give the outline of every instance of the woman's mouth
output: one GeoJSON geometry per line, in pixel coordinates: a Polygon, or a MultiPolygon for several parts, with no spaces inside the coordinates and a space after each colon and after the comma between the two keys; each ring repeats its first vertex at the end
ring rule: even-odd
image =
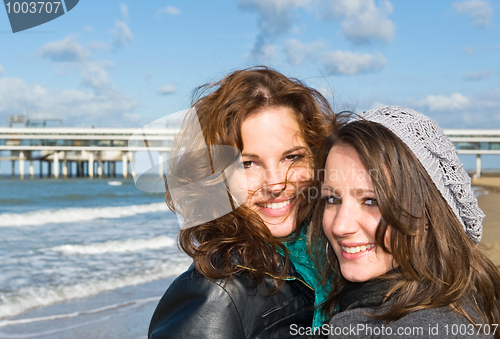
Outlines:
{"type": "Polygon", "coordinates": [[[344,259],[349,260],[355,260],[363,257],[375,249],[375,245],[374,243],[370,243],[368,244],[352,246],[341,245],[339,244],[341,248],[341,254],[344,259]]]}
{"type": "Polygon", "coordinates": [[[354,254],[368,250],[374,247],[376,245],[374,244],[368,244],[366,245],[350,247],[345,246],[341,246],[342,250],[350,254],[354,254]]]}
{"type": "Polygon", "coordinates": [[[295,198],[287,198],[289,199],[276,202],[256,203],[255,205],[258,207],[259,211],[268,216],[273,217],[281,217],[286,215],[290,210],[293,205],[295,198]]]}
{"type": "Polygon", "coordinates": [[[261,207],[272,209],[277,209],[282,208],[287,205],[291,203],[292,199],[288,200],[276,203],[276,202],[271,203],[259,204],[257,204],[261,207]]]}

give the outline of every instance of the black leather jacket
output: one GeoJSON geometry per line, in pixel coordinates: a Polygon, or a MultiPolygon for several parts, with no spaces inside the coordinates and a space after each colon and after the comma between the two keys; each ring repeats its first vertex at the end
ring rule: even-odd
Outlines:
{"type": "Polygon", "coordinates": [[[239,274],[227,280],[211,280],[202,275],[192,266],[172,283],[158,304],[151,321],[148,333],[150,339],[166,338],[185,339],[259,339],[271,339],[302,338],[291,334],[291,327],[294,323],[297,327],[312,327],[314,300],[314,291],[303,280],[291,264],[289,276],[280,291],[270,295],[269,291],[274,286],[272,276],[266,276],[264,283],[260,284],[255,283],[250,276],[244,273],[239,274]]]}

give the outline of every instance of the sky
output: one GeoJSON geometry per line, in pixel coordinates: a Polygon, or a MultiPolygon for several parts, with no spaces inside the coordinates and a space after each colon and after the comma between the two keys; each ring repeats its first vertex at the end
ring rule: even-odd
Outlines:
{"type": "Polygon", "coordinates": [[[396,0],[295,0],[149,1],[81,0],[75,8],[55,20],[22,32],[12,33],[6,11],[0,8],[0,126],[7,126],[7,115],[26,114],[31,117],[63,118],[63,125],[69,127],[138,127],[169,114],[189,107],[193,90],[204,83],[217,81],[232,71],[257,65],[267,65],[289,76],[300,79],[326,96],[337,112],[346,109],[358,112],[386,105],[399,105],[415,109],[431,117],[443,128],[500,128],[500,1],[396,0]]]}

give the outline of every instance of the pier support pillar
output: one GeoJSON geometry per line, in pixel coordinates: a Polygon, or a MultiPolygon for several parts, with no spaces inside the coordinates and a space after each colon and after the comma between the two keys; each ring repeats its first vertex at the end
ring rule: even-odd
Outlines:
{"type": "Polygon", "coordinates": [[[476,177],[479,178],[481,177],[481,154],[477,154],[476,157],[476,177]]]}
{"type": "Polygon", "coordinates": [[[35,178],[34,177],[34,168],[33,161],[34,160],[30,159],[29,170],[29,174],[31,179],[35,178]]]}
{"type": "Polygon", "coordinates": [[[98,161],[97,174],[100,179],[103,175],[103,170],[102,153],[100,152],[98,152],[98,161]]]}
{"type": "Polygon", "coordinates": [[[24,164],[25,158],[24,153],[25,152],[21,151],[19,153],[19,169],[20,179],[24,179],[24,169],[25,171],[24,164]]]}
{"type": "Polygon", "coordinates": [[[131,174],[134,179],[135,179],[136,174],[135,169],[135,153],[133,152],[129,152],[129,156],[131,169],[131,174]]]}
{"type": "Polygon", "coordinates": [[[127,178],[128,174],[128,164],[127,153],[125,152],[123,153],[122,154],[122,170],[123,178],[127,178]]]}
{"type": "Polygon", "coordinates": [[[163,176],[163,155],[160,151],[159,153],[159,161],[158,159],[159,163],[158,165],[159,171],[159,175],[161,179],[163,176]]]}
{"type": "Polygon", "coordinates": [[[15,175],[15,162],[16,161],[12,160],[12,176],[14,179],[15,175]]]}
{"type": "Polygon", "coordinates": [[[40,158],[39,163],[39,177],[42,178],[43,176],[43,162],[40,158]]]}
{"type": "Polygon", "coordinates": [[[66,178],[68,177],[68,165],[66,156],[66,152],[62,152],[63,160],[63,166],[62,173],[65,179],[66,178]]]}
{"type": "Polygon", "coordinates": [[[88,174],[90,178],[93,178],[94,176],[94,153],[92,152],[89,153],[88,170],[88,174]]]}
{"type": "Polygon", "coordinates": [[[54,178],[56,178],[56,180],[59,176],[59,156],[57,151],[55,152],[54,153],[54,178]]]}

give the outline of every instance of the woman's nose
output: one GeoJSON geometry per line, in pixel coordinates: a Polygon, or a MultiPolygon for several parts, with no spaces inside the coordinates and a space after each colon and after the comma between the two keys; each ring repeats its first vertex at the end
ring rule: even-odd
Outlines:
{"type": "Polygon", "coordinates": [[[336,237],[345,237],[351,234],[356,233],[359,224],[357,218],[357,214],[355,210],[349,207],[348,203],[342,203],[335,208],[336,210],[332,212],[325,211],[323,220],[324,226],[328,231],[336,237]]]}
{"type": "Polygon", "coordinates": [[[270,192],[274,194],[281,193],[285,188],[286,173],[283,173],[283,169],[279,168],[272,169],[266,169],[264,173],[264,191],[270,192]]]}

